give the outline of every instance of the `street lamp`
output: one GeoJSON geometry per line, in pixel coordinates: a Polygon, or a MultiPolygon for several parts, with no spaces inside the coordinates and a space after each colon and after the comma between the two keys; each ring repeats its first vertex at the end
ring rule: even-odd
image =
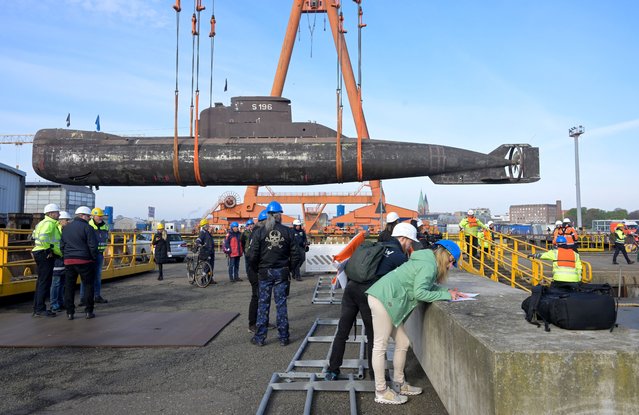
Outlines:
{"type": "Polygon", "coordinates": [[[577,228],[582,229],[581,203],[580,196],[580,183],[579,164],[579,160],[578,139],[585,131],[583,126],[579,125],[578,127],[573,127],[569,129],[569,136],[574,138],[575,146],[575,164],[576,186],[576,193],[577,215],[577,228]]]}

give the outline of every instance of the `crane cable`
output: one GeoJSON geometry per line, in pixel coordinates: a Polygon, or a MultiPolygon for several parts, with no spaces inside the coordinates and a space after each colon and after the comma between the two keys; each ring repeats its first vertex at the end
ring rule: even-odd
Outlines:
{"type": "Polygon", "coordinates": [[[174,131],[173,154],[173,173],[177,184],[182,185],[179,172],[178,140],[178,103],[179,99],[178,78],[179,48],[179,20],[181,8],[180,0],[177,0],[173,8],[176,12],[176,78],[174,104],[175,108],[174,119],[174,131]]]}
{"type": "MultiPolygon", "coordinates": [[[[200,186],[205,187],[205,185],[201,177],[199,162],[199,44],[200,36],[199,38],[200,20],[200,12],[205,9],[201,2],[203,0],[195,0],[195,9],[197,13],[196,23],[197,21],[197,29],[194,34],[194,43],[197,36],[197,61],[195,70],[196,72],[195,80],[196,84],[195,97],[195,124],[194,147],[194,172],[196,181],[200,186]]],[[[195,18],[195,13],[193,15],[195,18]]]]}
{"type": "Polygon", "coordinates": [[[362,132],[363,116],[361,82],[362,77],[361,68],[362,64],[361,60],[362,50],[362,28],[366,26],[363,22],[363,12],[361,4],[361,0],[353,0],[358,6],[358,79],[357,83],[358,101],[358,112],[357,114],[360,128],[357,129],[358,134],[357,147],[357,171],[358,181],[363,181],[362,145],[362,132]]]}
{"type": "Polygon", "coordinates": [[[215,27],[216,23],[214,12],[214,6],[215,2],[213,0],[212,5],[212,12],[210,21],[211,27],[209,35],[211,39],[210,64],[210,81],[209,94],[210,98],[209,107],[212,107],[213,85],[213,74],[214,52],[214,40],[216,33],[215,27]]]}
{"type": "Polygon", "coordinates": [[[341,42],[343,31],[343,15],[341,11],[341,3],[337,0],[333,7],[336,7],[339,14],[337,33],[338,42],[337,43],[338,54],[337,59],[337,86],[336,90],[337,118],[336,156],[336,178],[338,183],[343,183],[342,147],[341,143],[342,127],[342,115],[343,111],[342,92],[341,62],[342,50],[342,40],[341,42]]]}

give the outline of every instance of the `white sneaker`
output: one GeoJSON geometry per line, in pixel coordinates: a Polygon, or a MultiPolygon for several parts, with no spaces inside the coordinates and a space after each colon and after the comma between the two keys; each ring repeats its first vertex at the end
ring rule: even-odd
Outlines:
{"type": "Polygon", "coordinates": [[[401,395],[412,396],[421,394],[424,390],[420,387],[416,387],[409,384],[405,382],[401,384],[397,382],[393,382],[393,390],[401,395]]]}
{"type": "Polygon", "coordinates": [[[388,404],[397,405],[406,403],[408,399],[406,396],[402,396],[398,394],[393,390],[387,387],[384,392],[380,392],[376,391],[375,394],[375,402],[384,404],[388,404]]]}

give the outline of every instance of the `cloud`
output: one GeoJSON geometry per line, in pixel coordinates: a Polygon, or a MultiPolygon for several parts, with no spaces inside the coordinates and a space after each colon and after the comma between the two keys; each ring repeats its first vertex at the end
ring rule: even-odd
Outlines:
{"type": "Polygon", "coordinates": [[[634,120],[626,121],[606,126],[600,127],[595,128],[587,132],[589,137],[596,138],[601,138],[610,136],[628,131],[639,129],[639,118],[634,120]]]}

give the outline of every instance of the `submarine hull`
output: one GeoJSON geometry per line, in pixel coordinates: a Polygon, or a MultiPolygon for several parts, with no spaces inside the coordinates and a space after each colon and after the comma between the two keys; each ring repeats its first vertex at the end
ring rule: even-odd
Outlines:
{"type": "MultiPolygon", "coordinates": [[[[194,174],[194,138],[179,138],[177,156],[179,182],[174,175],[174,137],[125,137],[98,132],[62,129],[45,129],[37,132],[33,144],[33,166],[36,173],[42,177],[57,183],[96,186],[146,186],[199,185],[194,174]]],[[[261,138],[200,138],[198,149],[201,182],[206,185],[310,185],[360,181],[357,172],[357,139],[347,138],[341,140],[342,177],[337,174],[337,146],[335,137],[292,138],[265,137],[261,138]]],[[[362,141],[362,181],[411,177],[430,176],[436,184],[526,183],[539,180],[538,149],[525,144],[505,144],[489,154],[437,145],[367,139],[362,141]]]]}

